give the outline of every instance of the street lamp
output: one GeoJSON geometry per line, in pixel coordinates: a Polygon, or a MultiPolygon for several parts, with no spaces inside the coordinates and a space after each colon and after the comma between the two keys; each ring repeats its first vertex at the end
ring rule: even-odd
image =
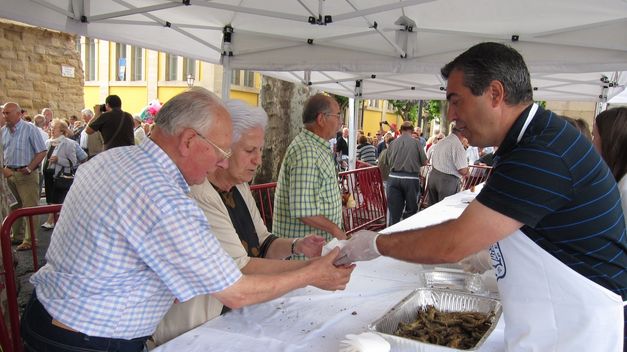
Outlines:
{"type": "Polygon", "coordinates": [[[190,74],[188,74],[187,77],[187,84],[189,88],[192,88],[194,84],[195,80],[195,79],[194,75],[190,74]]]}

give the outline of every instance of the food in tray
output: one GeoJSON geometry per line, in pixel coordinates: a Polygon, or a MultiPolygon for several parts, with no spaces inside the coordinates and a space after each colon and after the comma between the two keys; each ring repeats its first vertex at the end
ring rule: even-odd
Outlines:
{"type": "Polygon", "coordinates": [[[490,314],[475,312],[443,312],[430,305],[423,308],[418,309],[416,320],[409,323],[400,322],[394,335],[427,343],[435,344],[460,349],[468,349],[473,348],[491,326],[494,322],[494,314],[490,314]]]}

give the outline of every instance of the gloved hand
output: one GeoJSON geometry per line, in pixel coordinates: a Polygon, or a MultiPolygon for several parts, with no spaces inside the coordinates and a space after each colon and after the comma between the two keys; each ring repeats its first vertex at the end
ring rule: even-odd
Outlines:
{"type": "Polygon", "coordinates": [[[345,242],[344,246],[342,247],[340,255],[333,264],[338,265],[345,265],[357,261],[365,261],[374,259],[380,256],[376,243],[376,239],[380,235],[376,232],[365,230],[361,230],[352,235],[351,239],[345,242]]]}
{"type": "Polygon", "coordinates": [[[492,264],[492,260],[487,249],[484,249],[463,259],[459,263],[462,267],[464,271],[481,274],[482,273],[493,268],[492,264]]]}

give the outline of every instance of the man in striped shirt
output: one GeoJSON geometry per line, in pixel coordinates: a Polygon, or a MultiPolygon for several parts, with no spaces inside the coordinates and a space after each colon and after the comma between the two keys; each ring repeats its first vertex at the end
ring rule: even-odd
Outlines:
{"type": "MultiPolygon", "coordinates": [[[[38,205],[40,193],[38,166],[46,155],[46,146],[38,128],[32,124],[22,120],[22,111],[19,105],[13,102],[9,102],[4,105],[3,115],[7,124],[1,129],[4,154],[4,163],[3,167],[9,176],[8,183],[10,188],[18,199],[18,204],[15,208],[30,207],[38,205]]],[[[25,218],[13,224],[13,243],[20,243],[16,250],[27,250],[31,248],[31,234],[25,218]]]]}
{"type": "Polygon", "coordinates": [[[376,258],[379,254],[415,262],[426,263],[456,262],[473,253],[489,247],[504,313],[507,350],[568,351],[617,351],[623,349],[625,304],[627,297],[627,234],[617,186],[608,168],[587,139],[575,128],[563,119],[533,103],[530,75],[521,55],[512,48],[496,43],[483,43],[472,47],[442,69],[442,76],[448,80],[447,97],[450,103],[448,115],[472,145],[483,147],[498,145],[493,173],[477,197],[457,219],[421,229],[381,236],[372,232],[357,233],[342,250],[345,259],[337,263],[376,258]]]}

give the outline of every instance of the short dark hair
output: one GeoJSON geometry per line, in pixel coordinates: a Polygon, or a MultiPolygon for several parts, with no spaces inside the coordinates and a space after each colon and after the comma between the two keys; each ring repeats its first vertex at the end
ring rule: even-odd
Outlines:
{"type": "Polygon", "coordinates": [[[112,109],[115,108],[121,108],[122,104],[120,97],[116,95],[110,95],[106,98],[105,103],[108,104],[112,109]]]}
{"type": "Polygon", "coordinates": [[[319,113],[331,113],[331,105],[333,98],[324,94],[319,93],[309,98],[305,104],[305,107],[303,111],[302,118],[303,124],[308,124],[314,122],[316,118],[319,113]]]}
{"type": "Polygon", "coordinates": [[[447,80],[453,70],[460,70],[464,75],[464,85],[469,88],[473,95],[478,96],[483,94],[493,80],[497,80],[503,84],[505,92],[505,102],[510,105],[515,105],[523,103],[529,103],[533,101],[533,92],[529,72],[522,56],[514,49],[503,44],[491,42],[486,42],[475,45],[444,66],[441,70],[442,77],[447,80]]]}
{"type": "Polygon", "coordinates": [[[627,107],[617,107],[601,112],[595,119],[595,124],[601,140],[601,155],[609,167],[617,183],[627,172],[627,159],[624,154],[627,147],[627,107]]]}

